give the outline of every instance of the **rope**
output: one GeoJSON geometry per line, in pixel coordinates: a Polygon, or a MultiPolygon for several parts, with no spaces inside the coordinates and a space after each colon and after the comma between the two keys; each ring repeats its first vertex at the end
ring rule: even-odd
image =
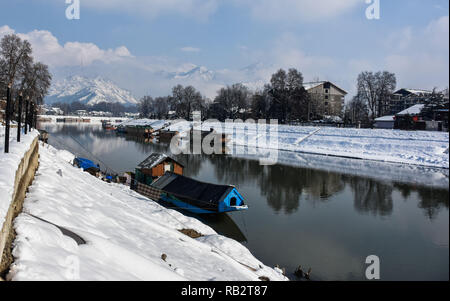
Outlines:
{"type": "Polygon", "coordinates": [[[74,140],[77,144],[81,146],[81,148],[87,152],[89,154],[95,159],[101,163],[108,169],[109,169],[115,173],[116,174],[120,174],[117,172],[107,164],[96,156],[90,151],[86,148],[76,139],[71,135],[69,133],[68,136],[74,140]]]}

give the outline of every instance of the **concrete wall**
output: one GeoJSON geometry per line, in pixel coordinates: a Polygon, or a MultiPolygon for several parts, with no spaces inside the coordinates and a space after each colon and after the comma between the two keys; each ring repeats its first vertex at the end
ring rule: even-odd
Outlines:
{"type": "Polygon", "coordinates": [[[0,263],[0,279],[4,276],[13,260],[11,252],[12,250],[12,242],[14,241],[15,235],[13,224],[15,217],[22,211],[23,203],[27,189],[32,182],[37,168],[38,168],[38,159],[39,155],[38,146],[38,137],[36,137],[32,143],[29,150],[26,153],[22,159],[20,164],[16,172],[13,196],[12,201],[7,213],[4,224],[2,226],[0,234],[0,252],[1,256],[0,263]]]}

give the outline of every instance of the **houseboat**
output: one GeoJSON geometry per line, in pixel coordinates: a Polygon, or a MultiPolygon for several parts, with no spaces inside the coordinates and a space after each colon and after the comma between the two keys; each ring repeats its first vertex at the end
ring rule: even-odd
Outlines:
{"type": "Polygon", "coordinates": [[[165,154],[153,153],[147,158],[139,164],[135,171],[135,180],[143,184],[150,185],[155,180],[159,177],[163,176],[165,172],[169,171],[179,175],[183,175],[184,166],[180,163],[174,159],[170,157],[165,154]]]}
{"type": "Polygon", "coordinates": [[[248,208],[244,203],[244,199],[234,186],[228,185],[219,185],[202,182],[183,176],[184,166],[174,159],[164,154],[154,153],[138,165],[136,169],[136,173],[131,175],[131,188],[141,194],[154,200],[183,209],[196,214],[214,214],[235,211],[247,210],[248,208]]]}
{"type": "Polygon", "coordinates": [[[159,178],[151,184],[151,187],[160,191],[159,200],[191,212],[199,214],[213,214],[237,211],[247,210],[248,206],[244,204],[244,199],[234,186],[230,185],[220,185],[202,182],[180,175],[170,172],[166,172],[163,176],[159,178]]]}
{"type": "Polygon", "coordinates": [[[115,130],[116,128],[117,127],[113,126],[111,122],[107,121],[102,121],[102,128],[106,130],[115,130]]]}

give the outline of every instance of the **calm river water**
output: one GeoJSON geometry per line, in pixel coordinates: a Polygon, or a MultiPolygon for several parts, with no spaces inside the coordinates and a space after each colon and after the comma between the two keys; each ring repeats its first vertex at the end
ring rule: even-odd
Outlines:
{"type": "MultiPolygon", "coordinates": [[[[196,217],[201,219],[220,233],[240,241],[260,260],[270,266],[278,265],[285,268],[289,277],[295,279],[292,274],[298,265],[312,269],[312,280],[364,280],[366,267],[365,258],[370,255],[377,255],[381,262],[381,280],[449,280],[449,210],[448,170],[434,170],[372,162],[316,156],[287,153],[281,155],[281,164],[270,166],[261,166],[258,161],[251,158],[226,156],[188,155],[174,156],[185,165],[185,175],[207,182],[235,185],[245,198],[250,210],[246,212],[234,213],[213,218],[196,217]]],[[[169,152],[168,146],[124,136],[102,130],[101,126],[83,125],[41,124],[41,128],[51,132],[49,143],[57,148],[66,149],[77,155],[89,158],[101,164],[103,170],[108,167],[118,172],[131,171],[152,152],[169,152]]]]}

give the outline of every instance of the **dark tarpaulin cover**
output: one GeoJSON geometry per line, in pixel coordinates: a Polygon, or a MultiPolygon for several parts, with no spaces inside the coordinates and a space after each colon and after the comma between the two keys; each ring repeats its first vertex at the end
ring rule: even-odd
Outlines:
{"type": "Polygon", "coordinates": [[[196,180],[175,174],[167,171],[163,176],[151,185],[154,186],[168,193],[178,196],[200,201],[206,203],[218,204],[222,197],[230,192],[233,188],[232,186],[224,185],[219,185],[201,182],[196,180]]]}

